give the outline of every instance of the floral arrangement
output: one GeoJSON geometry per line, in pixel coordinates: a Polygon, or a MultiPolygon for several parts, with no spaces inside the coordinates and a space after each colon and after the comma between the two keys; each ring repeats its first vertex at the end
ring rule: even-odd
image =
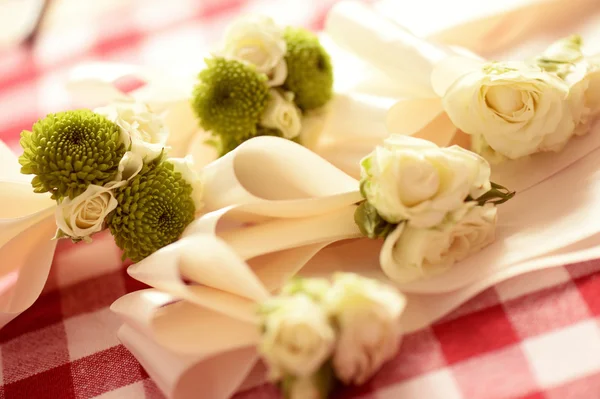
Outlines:
{"type": "MultiPolygon", "coordinates": [[[[200,170],[192,157],[170,158],[169,134],[163,115],[131,97],[93,110],[74,110],[48,115],[22,134],[21,174],[32,175],[33,193],[50,196],[57,237],[90,242],[95,234],[108,229],[125,257],[136,262],[127,273],[152,288],[123,296],[111,307],[125,322],[118,335],[169,396],[198,395],[187,390],[202,383],[208,397],[229,398],[239,389],[260,381],[260,359],[287,399],[327,398],[336,385],[364,385],[398,350],[403,332],[420,330],[481,289],[520,273],[589,257],[590,237],[600,234],[595,222],[572,227],[566,222],[599,218],[596,157],[572,156],[582,160],[567,171],[568,161],[553,171],[532,167],[524,171],[538,179],[515,195],[514,186],[497,179],[495,161],[522,159],[539,152],[559,152],[573,136],[586,134],[600,111],[600,61],[583,55],[581,37],[574,36],[558,41],[539,56],[524,62],[490,62],[473,55],[465,56],[419,39],[354,3],[347,7],[342,3],[332,10],[333,32],[371,56],[371,61],[393,76],[404,50],[420,61],[401,71],[424,74],[415,78],[425,96],[391,107],[387,124],[404,128],[373,140],[348,139],[347,148],[332,140],[332,149],[345,155],[361,145],[358,180],[334,167],[327,158],[295,142],[311,121],[334,97],[332,62],[316,36],[300,28],[281,28],[267,17],[246,17],[230,26],[221,49],[206,59],[185,109],[195,115],[201,128],[210,133],[220,156],[200,170]],[[462,147],[452,142],[461,130],[470,137],[462,147]],[[567,208],[562,204],[572,195],[575,191],[580,202],[567,208]],[[364,35],[365,40],[352,41],[352,35],[364,35]],[[539,212],[522,212],[537,205],[539,212]],[[545,201],[550,191],[555,201],[545,201]]],[[[40,222],[34,211],[23,226],[9,225],[18,235],[40,222]]],[[[374,118],[358,128],[382,124],[379,112],[364,113],[374,118]]],[[[349,106],[345,116],[360,107],[361,102],[336,102],[336,107],[349,106]]]]}
{"type": "Polygon", "coordinates": [[[361,193],[365,199],[356,210],[355,221],[364,235],[371,239],[386,238],[381,252],[380,263],[385,273],[395,282],[403,283],[442,272],[454,264],[493,242],[497,215],[496,206],[510,200],[516,194],[490,181],[490,166],[483,157],[457,146],[441,148],[428,141],[407,136],[393,135],[361,161],[362,178],[360,183],[361,193]]]}
{"type": "Polygon", "coordinates": [[[443,96],[443,105],[453,123],[460,129],[471,136],[473,150],[493,160],[515,159],[539,152],[562,150],[572,136],[586,134],[590,128],[590,123],[600,112],[600,102],[597,96],[600,79],[600,60],[592,57],[585,57],[582,52],[583,41],[580,36],[574,35],[556,42],[532,61],[482,63],[458,78],[447,90],[443,96]]]}
{"type": "Polygon", "coordinates": [[[57,204],[55,215],[58,228],[55,238],[69,238],[75,241],[91,241],[93,235],[108,228],[123,252],[123,257],[138,261],[178,239],[184,230],[202,208],[202,187],[199,175],[195,172],[190,158],[168,158],[166,143],[168,134],[159,116],[155,114],[144,104],[121,102],[90,111],[83,109],[50,114],[34,124],[31,131],[22,131],[20,143],[24,151],[20,159],[21,173],[34,175],[31,183],[36,193],[49,193],[57,204]]]}
{"type": "Polygon", "coordinates": [[[206,60],[206,68],[201,71],[193,93],[192,106],[202,128],[214,136],[216,145],[221,155],[230,151],[246,140],[260,135],[271,135],[292,139],[298,139],[302,126],[303,114],[324,106],[332,97],[333,73],[330,57],[321,45],[316,35],[304,29],[292,27],[280,28],[270,17],[252,16],[240,19],[230,26],[226,33],[223,48],[206,60]]]}
{"type": "Polygon", "coordinates": [[[405,299],[398,291],[375,280],[368,279],[355,274],[339,273],[332,276],[332,283],[324,279],[298,279],[288,282],[282,289],[280,294],[262,303],[259,308],[262,332],[258,349],[270,370],[271,379],[279,382],[284,398],[295,399],[326,398],[337,382],[347,385],[361,385],[373,376],[383,364],[392,358],[398,350],[402,334],[400,318],[405,306],[405,299]]]}
{"type": "Polygon", "coordinates": [[[369,65],[387,74],[388,84],[397,86],[397,98],[403,98],[389,109],[386,123],[389,131],[426,138],[444,147],[456,142],[480,154],[494,164],[499,164],[503,161],[522,159],[534,154],[546,152],[561,152],[572,137],[585,135],[600,112],[598,97],[600,77],[598,56],[584,55],[582,37],[575,35],[556,41],[540,54],[524,60],[487,60],[466,49],[441,45],[419,38],[400,26],[382,18],[370,7],[354,2],[348,2],[329,14],[326,30],[336,43],[358,56],[369,65]],[[415,89],[410,82],[419,83],[415,89]]]}

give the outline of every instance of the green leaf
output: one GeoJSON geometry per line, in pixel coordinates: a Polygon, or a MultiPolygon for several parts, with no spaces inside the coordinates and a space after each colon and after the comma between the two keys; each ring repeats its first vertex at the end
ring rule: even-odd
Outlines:
{"type": "Polygon", "coordinates": [[[385,238],[398,224],[393,224],[386,221],[378,214],[376,209],[367,201],[363,201],[358,207],[355,212],[354,217],[355,222],[363,235],[371,239],[385,238]]]}
{"type": "Polygon", "coordinates": [[[467,201],[474,201],[478,202],[478,205],[482,206],[487,203],[491,203],[495,205],[499,205],[506,202],[512,198],[513,198],[516,193],[515,191],[511,191],[505,187],[493,182],[492,181],[490,190],[479,197],[475,199],[471,197],[467,197],[467,201]]]}

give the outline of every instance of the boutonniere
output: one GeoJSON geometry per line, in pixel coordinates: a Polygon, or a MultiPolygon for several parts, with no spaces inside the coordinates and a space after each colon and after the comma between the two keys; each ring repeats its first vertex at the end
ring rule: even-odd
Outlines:
{"type": "Polygon", "coordinates": [[[594,57],[584,57],[581,37],[575,35],[556,42],[534,60],[507,62],[481,62],[459,68],[460,59],[448,59],[438,65],[438,71],[433,76],[433,82],[442,98],[443,106],[454,125],[471,136],[473,150],[493,160],[515,159],[541,152],[557,152],[563,149],[574,135],[581,135],[590,131],[590,124],[600,112],[600,66],[594,57]],[[455,79],[441,79],[444,69],[454,69],[455,79]]]}
{"type": "Polygon", "coordinates": [[[583,46],[583,40],[576,35],[557,41],[541,54],[533,54],[529,57],[503,60],[484,59],[466,49],[443,45],[420,38],[376,12],[372,7],[353,2],[342,2],[332,9],[328,17],[327,30],[335,41],[376,69],[386,72],[389,79],[397,84],[404,83],[406,90],[389,109],[385,120],[388,132],[427,139],[443,147],[457,144],[483,156],[492,164],[492,175],[495,181],[519,191],[528,189],[569,166],[599,146],[600,140],[596,134],[579,137],[590,131],[600,110],[600,76],[597,56],[586,56],[583,46]],[[361,32],[361,40],[347,41],[346,31],[361,32]],[[422,89],[415,93],[409,92],[406,82],[414,82],[422,89]]]}
{"type": "Polygon", "coordinates": [[[384,238],[385,242],[380,252],[380,263],[384,272],[395,282],[405,283],[443,272],[454,264],[493,242],[497,216],[496,206],[510,200],[515,193],[490,181],[490,167],[487,161],[480,156],[457,146],[441,148],[428,141],[407,136],[393,135],[361,161],[361,193],[365,199],[356,210],[355,221],[365,236],[373,239],[384,238]]]}
{"type": "Polygon", "coordinates": [[[55,238],[69,238],[75,241],[91,241],[93,235],[108,228],[127,259],[138,261],[179,238],[185,229],[202,207],[202,185],[190,159],[168,158],[166,143],[168,134],[159,118],[144,104],[123,102],[97,109],[67,111],[49,115],[35,123],[31,131],[23,131],[20,141],[25,153],[19,158],[22,174],[34,175],[31,183],[36,193],[49,193],[57,204],[55,215],[58,228],[55,238]]]}
{"type": "Polygon", "coordinates": [[[212,134],[220,154],[225,154],[252,137],[267,135],[277,136],[297,140],[301,132],[303,115],[326,105],[333,95],[333,71],[330,58],[315,34],[301,28],[289,27],[281,28],[269,17],[251,16],[237,20],[227,30],[222,48],[206,59],[206,68],[199,73],[198,80],[193,92],[192,105],[201,127],[212,134]]]}
{"type": "Polygon", "coordinates": [[[269,368],[271,379],[278,382],[285,398],[294,399],[314,398],[325,399],[336,384],[361,385],[368,381],[384,364],[395,356],[399,348],[402,335],[400,319],[406,303],[405,298],[391,286],[352,273],[339,273],[333,275],[331,284],[327,279],[300,279],[292,280],[282,287],[280,294],[261,303],[259,307],[259,322],[261,333],[258,346],[259,352],[269,368]]]}

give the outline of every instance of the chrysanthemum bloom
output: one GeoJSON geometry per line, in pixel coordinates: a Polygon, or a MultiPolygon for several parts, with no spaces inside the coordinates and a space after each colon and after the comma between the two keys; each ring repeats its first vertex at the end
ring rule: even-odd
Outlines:
{"type": "Polygon", "coordinates": [[[258,72],[253,65],[235,60],[217,57],[206,60],[207,68],[199,73],[199,81],[194,89],[192,105],[202,128],[216,135],[225,143],[222,147],[226,149],[234,148],[245,140],[256,136],[258,125],[269,98],[269,88],[266,83],[267,75],[258,72]]]}
{"type": "Polygon", "coordinates": [[[119,205],[108,218],[108,226],[118,246],[124,250],[123,257],[135,261],[139,261],[161,248],[175,241],[180,237],[184,230],[194,219],[195,207],[192,195],[192,186],[182,177],[181,173],[175,172],[173,164],[160,158],[144,167],[142,171],[125,186],[117,190],[115,194],[119,205]]]}
{"type": "Polygon", "coordinates": [[[18,159],[22,166],[21,173],[35,175],[32,181],[33,190],[38,193],[50,192],[53,199],[59,200],[66,197],[71,199],[84,192],[90,184],[101,186],[115,178],[119,163],[125,152],[125,146],[120,140],[120,128],[105,118],[88,110],[72,110],[49,115],[34,124],[31,131],[22,131],[20,143],[25,153],[18,159]]]}
{"type": "Polygon", "coordinates": [[[294,100],[300,109],[305,111],[323,106],[331,99],[333,87],[333,70],[330,57],[320,43],[316,35],[304,29],[288,27],[285,31],[284,35],[287,45],[286,61],[288,72],[284,87],[295,94],[294,100]]]}

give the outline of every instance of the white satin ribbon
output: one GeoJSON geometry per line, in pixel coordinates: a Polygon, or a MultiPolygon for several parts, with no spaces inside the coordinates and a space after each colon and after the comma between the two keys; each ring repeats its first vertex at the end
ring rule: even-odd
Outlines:
{"type": "Polygon", "coordinates": [[[0,140],[0,328],[31,306],[41,293],[47,278],[55,251],[56,241],[50,241],[56,230],[54,218],[55,203],[46,195],[34,193],[30,183],[31,177],[20,174],[20,166],[16,157],[4,143],[0,140]]]}

